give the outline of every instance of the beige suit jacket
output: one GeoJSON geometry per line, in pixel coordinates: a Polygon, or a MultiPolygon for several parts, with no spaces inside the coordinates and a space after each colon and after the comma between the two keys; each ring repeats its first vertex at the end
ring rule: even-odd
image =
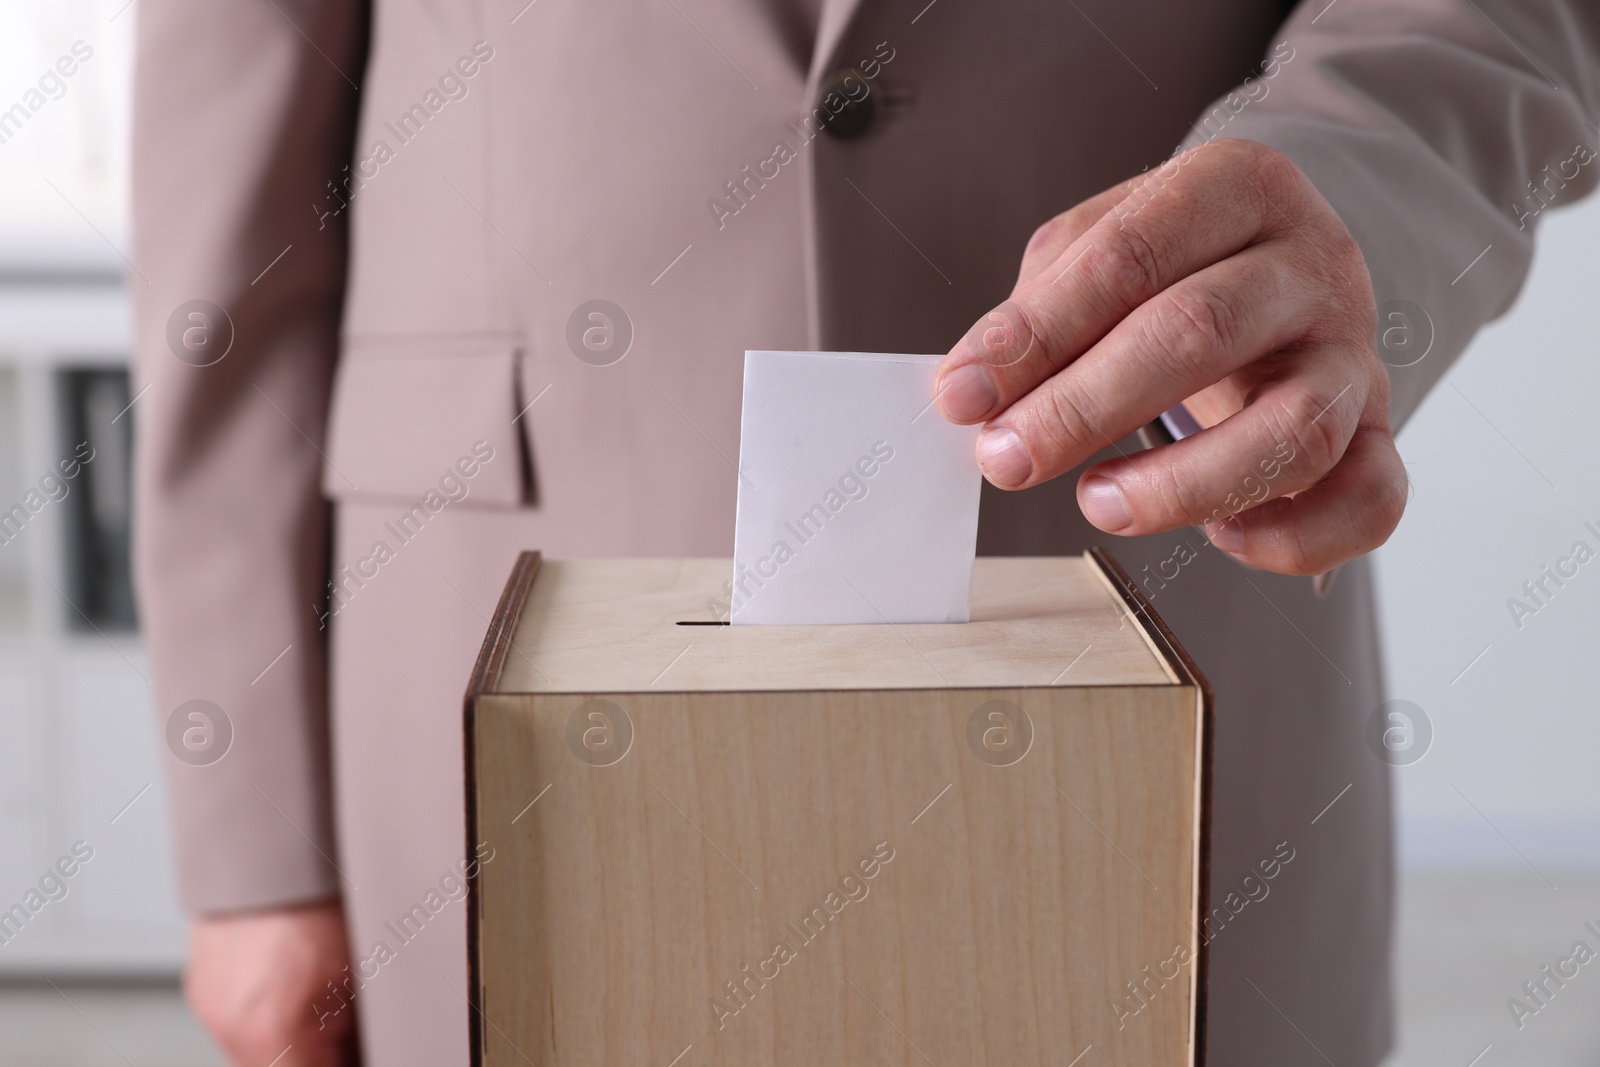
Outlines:
{"type": "MultiPolygon", "coordinates": [[[[1008,292],[1031,230],[1078,200],[1163,161],[1177,145],[1222,136],[1256,139],[1287,152],[1338,210],[1366,254],[1378,299],[1422,308],[1430,341],[1424,359],[1392,370],[1395,423],[1401,424],[1481,325],[1508,308],[1529,266],[1534,194],[1572,196],[1593,186],[1596,167],[1558,174],[1600,114],[1600,14],[1580,0],[1356,0],[1168,2],[1153,0],[825,0],[815,34],[791,4],[702,0],[147,0],[141,5],[134,142],[134,205],[138,357],[137,576],[162,715],[197,696],[223,706],[235,726],[235,751],[213,768],[170,765],[182,894],[196,913],[255,908],[334,895],[322,613],[329,579],[329,500],[418,500],[478,440],[515,461],[487,464],[474,481],[470,507],[525,510],[540,547],[555,555],[730,555],[742,352],[751,347],[941,352],[1008,292]],[[805,118],[835,71],[877,61],[876,114],[859,137],[817,136],[805,118]],[[619,363],[595,367],[568,344],[573,313],[594,298],[620,305],[632,326],[631,349],[619,363]],[[210,367],[174,355],[174,313],[197,299],[225,309],[230,348],[210,367]]],[[[1203,558],[1146,587],[1217,685],[1216,888],[1223,893],[1281,840],[1298,841],[1308,890],[1280,905],[1305,960],[1303,985],[1351,1025],[1350,1062],[1372,1062],[1387,1041],[1385,952],[1390,911],[1387,772],[1362,739],[1381,690],[1367,568],[1349,566],[1331,598],[1314,600],[1303,582],[1244,572],[1185,531],[1112,546],[1137,574],[1191,543],[1203,558]],[[1307,821],[1348,782],[1340,823],[1307,821]]],[[[985,493],[979,551],[1063,553],[1099,539],[1078,517],[1068,478],[1023,494],[985,493]]],[[[1213,1014],[1249,993],[1218,949],[1213,1014]]]]}

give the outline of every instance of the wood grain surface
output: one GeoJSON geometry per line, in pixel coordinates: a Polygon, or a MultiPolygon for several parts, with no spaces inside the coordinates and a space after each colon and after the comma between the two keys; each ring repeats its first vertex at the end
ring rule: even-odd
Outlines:
{"type": "Polygon", "coordinates": [[[1078,557],[1052,558],[979,558],[973,573],[972,621],[963,625],[745,626],[679,625],[714,621],[711,607],[733,567],[728,560],[544,560],[526,603],[498,687],[500,692],[664,690],[708,691],[809,689],[1001,687],[1023,685],[1158,684],[1174,680],[1090,562],[1078,557]]]}
{"type": "Polygon", "coordinates": [[[1201,896],[1205,696],[1165,636],[1147,642],[1148,606],[1126,601],[1092,563],[1076,560],[1009,561],[985,575],[987,621],[959,627],[675,627],[674,607],[724,567],[720,561],[542,562],[527,596],[497,683],[487,678],[469,713],[470,832],[495,850],[472,887],[475,1063],[548,1067],[798,1067],[811,1064],[1014,1065],[1194,1064],[1202,967],[1195,925],[1201,896]],[[651,627],[700,632],[693,641],[755,635],[736,657],[704,660],[674,679],[692,653],[655,643],[651,627]],[[993,625],[982,655],[924,634],[993,625]],[[673,664],[627,662],[640,647],[679,656],[673,664]],[[791,651],[765,635],[811,630],[791,651]],[[977,678],[1021,674],[1022,684],[976,686],[977,678]]]}

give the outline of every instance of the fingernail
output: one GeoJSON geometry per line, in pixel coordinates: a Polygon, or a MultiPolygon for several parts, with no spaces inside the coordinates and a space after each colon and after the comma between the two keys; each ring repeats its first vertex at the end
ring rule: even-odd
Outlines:
{"type": "Polygon", "coordinates": [[[1243,536],[1241,527],[1235,520],[1229,519],[1220,523],[1206,522],[1205,527],[1206,535],[1212,544],[1220,550],[1230,553],[1237,553],[1243,549],[1243,536]]]}
{"type": "Polygon", "coordinates": [[[1088,521],[1101,530],[1114,533],[1124,529],[1131,524],[1131,515],[1124,496],[1118,485],[1112,479],[1096,474],[1084,480],[1079,491],[1080,507],[1088,521]]]}
{"type": "Polygon", "coordinates": [[[1018,486],[1027,481],[1033,470],[1033,464],[1021,440],[1015,432],[1007,428],[1000,427],[987,430],[980,434],[976,446],[976,452],[979,465],[986,477],[993,483],[1002,488],[1018,486]]]}
{"type": "Polygon", "coordinates": [[[946,418],[956,422],[971,423],[985,418],[997,403],[998,394],[987,373],[980,367],[970,364],[957,369],[945,377],[939,387],[937,398],[939,407],[946,418]]]}

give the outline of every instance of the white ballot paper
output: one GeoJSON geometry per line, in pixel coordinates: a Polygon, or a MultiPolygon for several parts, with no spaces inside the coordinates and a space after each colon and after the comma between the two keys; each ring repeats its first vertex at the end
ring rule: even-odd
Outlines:
{"type": "Polygon", "coordinates": [[[952,623],[968,621],[981,478],[972,450],[979,427],[950,425],[932,404],[934,374],[941,357],[930,355],[748,351],[745,358],[734,568],[730,597],[732,624],[952,623]]]}

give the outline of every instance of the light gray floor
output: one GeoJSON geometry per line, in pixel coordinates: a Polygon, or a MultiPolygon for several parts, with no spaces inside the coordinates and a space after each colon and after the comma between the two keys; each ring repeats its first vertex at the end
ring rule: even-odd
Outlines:
{"type": "Polygon", "coordinates": [[[1505,1002],[1514,996],[1537,1008],[1521,989],[1523,983],[1540,977],[1541,968],[1569,955],[1579,940],[1600,953],[1600,937],[1584,927],[1587,921],[1600,931],[1600,873],[1521,867],[1490,873],[1479,871],[1409,873],[1402,880],[1400,947],[1397,966],[1401,1028],[1399,1048],[1385,1067],[1468,1067],[1477,1056],[1476,1067],[1593,1067],[1600,1063],[1600,954],[1561,988],[1548,984],[1555,995],[1519,1028],[1505,1002]]]}
{"type": "Polygon", "coordinates": [[[225,1061],[185,1008],[175,983],[135,983],[93,984],[57,979],[54,984],[11,982],[0,984],[0,1067],[223,1067],[225,1061]]]}
{"type": "MultiPolygon", "coordinates": [[[[1403,880],[1398,982],[1402,1023],[1399,1050],[1384,1067],[1591,1067],[1600,1064],[1600,955],[1560,988],[1519,1031],[1504,1003],[1547,964],[1554,966],[1580,940],[1600,954],[1600,937],[1585,928],[1585,921],[1600,929],[1600,872],[1544,871],[1550,881],[1529,868],[1494,871],[1411,871],[1403,880]]],[[[161,983],[104,985],[60,982],[0,984],[0,1067],[222,1067],[223,1061],[185,1010],[175,986],[161,983]]]]}

